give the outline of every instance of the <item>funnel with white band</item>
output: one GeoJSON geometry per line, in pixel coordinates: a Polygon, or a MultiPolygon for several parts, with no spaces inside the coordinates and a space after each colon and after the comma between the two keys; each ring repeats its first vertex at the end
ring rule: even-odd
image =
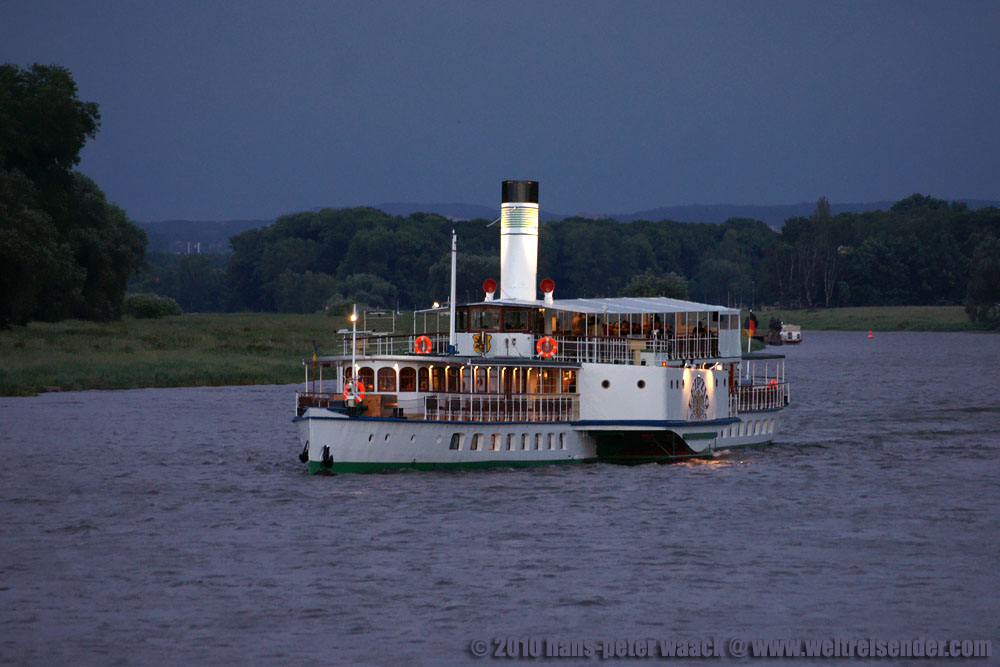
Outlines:
{"type": "Polygon", "coordinates": [[[501,223],[501,266],[500,299],[536,300],[535,283],[537,268],[538,230],[539,220],[538,183],[534,181],[503,181],[502,186],[501,223]]]}

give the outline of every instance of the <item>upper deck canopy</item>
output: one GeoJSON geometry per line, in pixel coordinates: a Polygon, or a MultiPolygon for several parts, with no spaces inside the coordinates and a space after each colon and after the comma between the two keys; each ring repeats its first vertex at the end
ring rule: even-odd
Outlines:
{"type": "Polygon", "coordinates": [[[506,299],[484,302],[474,305],[499,306],[520,306],[553,310],[591,314],[647,314],[670,313],[711,312],[739,313],[738,309],[715,305],[681,300],[664,297],[621,297],[619,298],[598,298],[558,299],[549,304],[539,301],[533,301],[506,299]]]}

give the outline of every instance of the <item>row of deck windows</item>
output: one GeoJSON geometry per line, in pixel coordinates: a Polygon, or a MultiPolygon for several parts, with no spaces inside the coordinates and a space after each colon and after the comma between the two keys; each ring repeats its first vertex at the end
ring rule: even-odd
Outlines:
{"type": "MultiPolygon", "coordinates": [[[[494,433],[489,436],[488,447],[490,451],[500,451],[504,449],[508,451],[521,450],[566,450],[566,433],[533,433],[509,433],[505,435],[494,433]]],[[[469,451],[485,451],[487,442],[485,433],[473,433],[469,445],[469,451]]],[[[465,433],[453,433],[449,445],[449,450],[459,450],[463,449],[466,439],[465,433]]]]}
{"type": "MultiPolygon", "coordinates": [[[[543,369],[518,367],[508,368],[465,366],[456,365],[414,368],[407,366],[400,368],[398,374],[398,391],[489,393],[576,393],[577,373],[576,369],[543,369]]],[[[397,374],[393,367],[384,367],[375,372],[371,367],[363,366],[358,371],[359,380],[368,388],[374,388],[377,392],[397,392],[397,374]]],[[[345,380],[353,376],[349,365],[344,369],[345,380]]]]}

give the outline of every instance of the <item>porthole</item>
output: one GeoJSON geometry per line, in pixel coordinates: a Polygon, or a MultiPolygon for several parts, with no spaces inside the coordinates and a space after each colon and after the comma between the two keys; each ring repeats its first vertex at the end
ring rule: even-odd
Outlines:
{"type": "Polygon", "coordinates": [[[385,436],[384,440],[387,441],[389,440],[390,434],[387,433],[385,436]]]}
{"type": "Polygon", "coordinates": [[[373,442],[374,435],[375,434],[370,434],[368,439],[370,443],[372,440],[373,442]]]}
{"type": "Polygon", "coordinates": [[[410,442],[414,442],[415,440],[415,434],[412,434],[410,438],[410,442]]]}
{"type": "Polygon", "coordinates": [[[606,379],[602,381],[601,385],[604,389],[608,389],[610,386],[610,381],[606,379]]]}
{"type": "Polygon", "coordinates": [[[640,380],[637,382],[637,386],[640,390],[645,388],[646,384],[644,380],[640,380]]]}

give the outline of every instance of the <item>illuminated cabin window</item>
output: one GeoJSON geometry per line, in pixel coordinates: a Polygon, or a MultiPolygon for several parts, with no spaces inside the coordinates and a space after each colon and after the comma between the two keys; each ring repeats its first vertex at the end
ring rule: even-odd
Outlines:
{"type": "Polygon", "coordinates": [[[423,367],[418,370],[418,391],[425,392],[429,391],[429,373],[428,368],[423,367]]]}
{"type": "Polygon", "coordinates": [[[431,369],[430,377],[431,381],[431,391],[437,392],[441,392],[445,391],[445,370],[443,366],[436,366],[431,369]]]}
{"type": "Polygon", "coordinates": [[[377,377],[378,382],[377,387],[380,392],[396,392],[396,374],[394,369],[390,367],[383,367],[378,370],[377,377]]]}
{"type": "Polygon", "coordinates": [[[447,381],[447,391],[452,392],[457,392],[461,390],[460,383],[460,366],[451,366],[446,369],[447,381]]]}
{"type": "Polygon", "coordinates": [[[400,369],[399,379],[400,377],[400,392],[411,392],[416,391],[417,374],[415,369],[411,367],[404,367],[400,369]]]}
{"type": "Polygon", "coordinates": [[[562,393],[576,393],[577,389],[577,372],[574,370],[564,370],[562,373],[562,393]]]}
{"type": "Polygon", "coordinates": [[[367,389],[372,389],[375,385],[375,375],[373,369],[370,367],[363,367],[359,369],[358,377],[359,379],[367,389]]]}

